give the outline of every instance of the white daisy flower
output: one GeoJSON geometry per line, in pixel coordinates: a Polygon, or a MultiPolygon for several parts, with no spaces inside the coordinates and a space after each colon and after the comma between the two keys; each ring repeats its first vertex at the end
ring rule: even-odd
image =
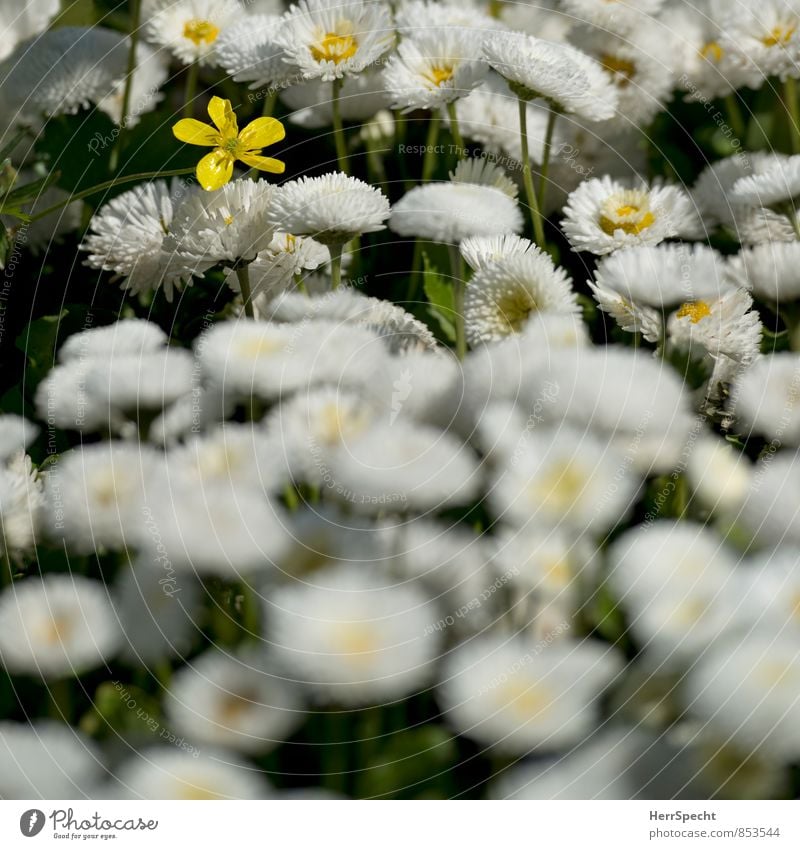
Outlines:
{"type": "Polygon", "coordinates": [[[746,498],[750,486],[753,473],[752,464],[745,454],[723,439],[709,434],[702,437],[693,444],[686,468],[686,475],[696,495],[705,506],[712,511],[735,515],[740,509],[746,498]]]}
{"type": "Polygon", "coordinates": [[[139,533],[147,500],[146,492],[159,468],[157,454],[145,446],[116,442],[107,442],[77,448],[60,456],[57,463],[48,467],[45,483],[47,530],[55,539],[62,539],[73,550],[91,552],[105,548],[121,549],[139,533]]]}
{"type": "Polygon", "coordinates": [[[254,394],[269,400],[299,389],[328,384],[347,386],[364,386],[371,382],[382,366],[385,349],[377,336],[366,329],[348,323],[317,320],[302,322],[296,325],[241,320],[219,324],[202,334],[195,346],[203,374],[230,398],[249,398],[254,394]]]}
{"type": "Polygon", "coordinates": [[[566,350],[550,353],[547,363],[537,365],[534,361],[532,373],[523,384],[521,396],[526,414],[535,409],[553,428],[565,420],[580,428],[589,428],[603,441],[625,456],[625,465],[647,475],[668,473],[678,463],[696,425],[696,418],[681,378],[647,353],[638,353],[619,346],[596,347],[591,346],[574,351],[566,350]]]}
{"type": "Polygon", "coordinates": [[[592,291],[603,290],[614,292],[639,305],[662,308],[688,302],[718,300],[730,287],[727,271],[722,258],[716,251],[705,245],[668,244],[670,245],[630,247],[602,259],[595,272],[595,281],[588,283],[592,291]]]}
{"type": "Polygon", "coordinates": [[[353,440],[357,439],[379,419],[380,409],[362,397],[359,393],[344,391],[340,388],[331,386],[300,393],[284,402],[269,415],[264,424],[270,442],[272,462],[284,467],[287,479],[308,481],[327,488],[335,485],[331,471],[331,453],[342,447],[347,448],[353,440]]]}
{"type": "Polygon", "coordinates": [[[302,706],[294,690],[285,680],[263,668],[263,662],[252,652],[244,652],[239,656],[232,656],[220,650],[211,649],[183,666],[173,678],[165,700],[165,713],[171,728],[188,739],[212,746],[223,746],[248,754],[262,754],[286,739],[303,720],[302,706]]]}
{"type": "Polygon", "coordinates": [[[668,238],[698,236],[701,231],[701,224],[690,198],[679,186],[662,185],[631,187],[606,175],[601,178],[584,181],[569,197],[565,207],[562,228],[574,250],[604,255],[620,248],[638,245],[656,245],[668,238]]]}
{"type": "Polygon", "coordinates": [[[60,10],[60,0],[28,0],[22,7],[14,0],[3,0],[0,4],[0,13],[4,22],[3,29],[3,42],[0,48],[0,62],[12,53],[17,45],[37,35],[44,30],[60,10]]]}
{"type": "Polygon", "coordinates": [[[274,232],[266,223],[276,189],[264,180],[255,181],[244,178],[231,181],[218,190],[197,192],[186,198],[175,215],[169,232],[164,241],[164,249],[177,256],[179,262],[190,268],[203,271],[219,263],[234,265],[240,262],[250,262],[271,245],[274,232]]]}
{"type": "Polygon", "coordinates": [[[31,458],[21,451],[4,467],[0,467],[0,558],[4,556],[14,560],[31,551],[36,544],[40,521],[40,511],[44,504],[43,491],[43,482],[37,470],[33,470],[31,458]]]}
{"type": "MultiPolygon", "coordinates": [[[[599,698],[621,669],[621,662],[612,649],[591,641],[576,642],[561,640],[552,635],[550,641],[538,643],[494,632],[463,644],[445,662],[439,694],[445,718],[463,734],[501,753],[520,755],[535,751],[557,750],[575,744],[588,737],[600,720],[599,698]]],[[[562,630],[567,631],[570,623],[563,623],[562,630]]]]}
{"type": "Polygon", "coordinates": [[[800,298],[800,242],[770,242],[743,250],[729,262],[729,269],[733,283],[754,292],[758,297],[778,305],[800,298]]]}
{"type": "Polygon", "coordinates": [[[387,363],[386,372],[385,407],[384,414],[391,424],[400,419],[432,425],[447,431],[456,417],[463,400],[463,374],[461,364],[451,351],[442,349],[438,351],[414,350],[405,351],[403,356],[391,358],[387,363]]]}
{"type": "Polygon", "coordinates": [[[747,589],[746,597],[754,602],[751,607],[752,620],[762,631],[796,637],[800,635],[800,570],[798,570],[798,550],[792,547],[784,547],[748,558],[742,565],[747,571],[745,578],[747,589]]]}
{"type": "Polygon", "coordinates": [[[507,175],[503,167],[483,157],[468,157],[460,160],[454,170],[449,173],[450,181],[456,183],[481,185],[494,187],[515,200],[519,194],[519,188],[516,182],[507,175]]]}
{"type": "Polygon", "coordinates": [[[123,635],[120,656],[131,665],[156,664],[172,657],[184,659],[202,632],[204,595],[200,584],[187,575],[174,572],[169,561],[160,554],[155,557],[141,556],[131,563],[131,567],[122,571],[113,588],[114,606],[123,635]]]}
{"type": "Polygon", "coordinates": [[[576,115],[580,119],[591,121],[607,120],[615,114],[618,96],[609,74],[593,59],[574,47],[518,33],[496,33],[488,37],[484,45],[484,56],[491,66],[510,83],[513,92],[526,100],[542,98],[558,111],[576,115]]]}
{"type": "Polygon", "coordinates": [[[588,24],[602,30],[609,30],[615,33],[625,33],[638,24],[645,17],[655,17],[665,4],[666,0],[597,0],[561,0],[561,4],[566,14],[572,16],[576,23],[588,24]]]}
{"type": "Polygon", "coordinates": [[[564,270],[555,266],[550,256],[535,246],[526,252],[514,254],[490,264],[475,274],[466,289],[464,312],[466,334],[471,345],[476,346],[483,342],[497,341],[508,335],[520,332],[531,317],[538,313],[576,314],[578,310],[577,298],[569,278],[564,270]]]}
{"type": "Polygon", "coordinates": [[[533,243],[529,240],[513,234],[505,234],[496,236],[480,236],[470,237],[462,241],[459,245],[459,250],[462,256],[472,270],[477,272],[496,262],[517,254],[525,254],[534,247],[533,243]]]}
{"type": "Polygon", "coordinates": [[[128,45],[125,37],[114,31],[103,27],[61,27],[44,32],[31,43],[22,45],[6,60],[3,81],[3,104],[9,115],[23,122],[37,122],[42,116],[50,117],[62,114],[72,114],[98,103],[111,93],[116,82],[125,76],[127,67],[128,45]]]}
{"type": "Polygon", "coordinates": [[[468,237],[477,236],[498,236],[509,233],[520,233],[523,228],[523,216],[516,199],[510,197],[503,191],[492,186],[450,181],[419,186],[410,190],[393,207],[389,227],[400,236],[421,238],[444,244],[457,244],[468,237]]]}
{"type": "Polygon", "coordinates": [[[99,666],[119,650],[121,639],[121,632],[104,584],[77,575],[65,574],[49,574],[42,579],[30,578],[15,582],[0,594],[0,660],[10,674],[30,674],[50,678],[72,677],[99,666]]]}
{"type": "Polygon", "coordinates": [[[262,773],[239,761],[227,751],[213,752],[164,747],[160,748],[146,748],[131,756],[119,766],[114,775],[109,794],[113,798],[164,800],[204,801],[213,800],[249,800],[269,798],[273,792],[262,773]]]}
{"type": "Polygon", "coordinates": [[[794,0],[744,0],[733,9],[726,7],[720,22],[721,35],[720,46],[731,53],[734,61],[752,74],[751,86],[758,87],[770,76],[777,76],[783,79],[796,75],[796,64],[800,56],[800,5],[794,0]]]}
{"type": "MultiPolygon", "coordinates": [[[[578,45],[598,62],[606,72],[610,74],[617,91],[618,99],[613,126],[619,130],[646,126],[661,110],[670,97],[674,87],[674,77],[670,67],[674,56],[673,39],[665,39],[663,27],[645,17],[622,37],[606,31],[590,29],[578,39],[578,45]]],[[[614,7],[620,4],[615,0],[614,7]]]]}
{"type": "Polygon", "coordinates": [[[482,32],[473,28],[427,29],[403,40],[388,61],[384,73],[384,80],[393,108],[408,110],[419,109],[436,110],[468,94],[484,78],[487,67],[481,58],[482,32]]]}
{"type": "Polygon", "coordinates": [[[773,636],[772,632],[762,633],[756,632],[749,633],[745,639],[735,636],[706,653],[691,669],[685,687],[686,704],[691,713],[699,716],[724,739],[731,739],[747,749],[769,752],[772,757],[787,763],[795,760],[800,754],[800,725],[798,721],[800,681],[797,641],[786,636],[773,636]]]}
{"type": "Polygon", "coordinates": [[[34,722],[0,722],[0,753],[4,766],[0,778],[0,797],[6,800],[17,799],[36,799],[51,800],[83,797],[90,795],[102,773],[103,763],[94,743],[77,729],[59,721],[49,720],[38,720],[34,722]]]}
{"type": "Polygon", "coordinates": [[[737,372],[750,366],[760,355],[762,325],[758,311],[754,309],[752,297],[743,289],[728,291],[715,301],[699,300],[686,302],[667,321],[667,334],[669,343],[678,349],[702,357],[707,353],[718,368],[717,377],[729,380],[737,372]],[[729,361],[721,364],[720,359],[729,361]]]}
{"type": "Polygon", "coordinates": [[[149,40],[155,44],[165,47],[184,65],[195,63],[213,66],[219,63],[216,53],[217,41],[222,31],[236,21],[243,13],[243,6],[236,0],[174,0],[155,11],[146,23],[145,31],[149,40]]]}
{"type": "Polygon", "coordinates": [[[380,58],[394,43],[394,33],[388,8],[384,4],[357,0],[300,0],[285,15],[275,38],[276,42],[285,52],[287,62],[296,67],[306,79],[320,78],[329,81],[359,73],[380,58]]]}
{"type": "MultiPolygon", "coordinates": [[[[778,545],[800,546],[800,515],[796,509],[800,496],[800,457],[795,453],[777,453],[768,453],[755,465],[748,494],[740,515],[743,527],[751,532],[756,542],[766,547],[778,545]]],[[[788,441],[790,445],[796,445],[790,434],[788,441]]],[[[781,443],[777,441],[772,443],[773,450],[781,443]]]]}
{"type": "Polygon", "coordinates": [[[338,566],[315,572],[309,584],[294,583],[273,591],[266,603],[267,632],[272,649],[292,678],[307,687],[318,700],[346,705],[379,704],[410,695],[428,683],[439,648],[439,638],[426,629],[437,621],[438,616],[426,593],[409,584],[393,586],[384,583],[360,566],[338,566]]]}
{"type": "Polygon", "coordinates": [[[800,194],[800,155],[789,157],[782,154],[775,154],[767,159],[761,160],[754,164],[753,173],[737,180],[732,187],[732,197],[734,202],[744,206],[778,208],[786,204],[791,204],[800,194]]]}
{"type": "MultiPolygon", "coordinates": [[[[308,272],[315,270],[330,261],[330,250],[323,245],[308,237],[297,236],[282,232],[276,232],[266,249],[260,251],[248,267],[250,287],[254,299],[263,296],[262,300],[271,303],[273,299],[294,284],[296,277],[304,278],[308,272]]],[[[240,292],[240,285],[235,272],[230,271],[225,280],[235,292],[240,292]]]]}
{"type": "MultiPolygon", "coordinates": [[[[273,85],[282,86],[290,76],[290,69],[284,60],[283,50],[275,42],[275,36],[281,24],[281,17],[277,14],[252,14],[239,17],[221,31],[215,45],[216,60],[229,76],[238,82],[249,82],[251,90],[273,85]]],[[[252,7],[252,2],[248,2],[248,9],[252,7]]]]}
{"type": "Polygon", "coordinates": [[[171,480],[177,484],[203,488],[227,485],[234,489],[245,488],[270,492],[276,491],[286,483],[286,477],[275,467],[274,446],[260,429],[250,425],[227,422],[210,429],[202,435],[194,434],[182,444],[169,452],[167,470],[171,480]]]}
{"type": "Polygon", "coordinates": [[[565,42],[574,24],[574,19],[557,8],[560,0],[542,0],[535,5],[516,3],[509,4],[503,3],[499,11],[499,20],[513,30],[520,31],[551,41],[560,42],[565,42]]]}
{"type": "Polygon", "coordinates": [[[199,190],[176,180],[171,183],[162,180],[136,186],[108,202],[91,219],[89,232],[80,248],[90,253],[86,264],[92,267],[114,272],[123,278],[122,288],[136,293],[149,291],[163,286],[167,299],[171,301],[174,291],[190,281],[194,271],[187,266],[168,243],[176,212],[182,203],[199,190]]]}
{"type": "Polygon", "coordinates": [[[496,515],[516,525],[523,526],[532,520],[554,527],[564,527],[591,534],[598,534],[613,527],[632,508],[639,490],[639,474],[629,469],[623,454],[593,434],[566,425],[556,429],[536,428],[512,456],[497,469],[490,496],[496,515]]]}
{"type": "Polygon", "coordinates": [[[226,483],[209,484],[203,488],[179,482],[154,489],[139,535],[142,550],[154,557],[165,556],[176,571],[233,579],[267,569],[281,556],[287,544],[284,521],[279,509],[268,501],[258,489],[244,486],[234,487],[226,483]]]}
{"type": "Polygon", "coordinates": [[[47,422],[48,426],[87,433],[107,430],[111,433],[118,434],[125,430],[126,420],[115,411],[105,409],[88,393],[86,385],[88,372],[98,360],[94,357],[84,359],[75,358],[52,369],[37,387],[35,397],[36,412],[42,420],[47,422]]]}
{"type": "Polygon", "coordinates": [[[58,356],[59,362],[64,363],[95,358],[110,359],[119,356],[145,355],[157,352],[165,347],[168,341],[168,336],[157,324],[143,319],[121,319],[109,325],[88,328],[73,334],[66,339],[59,349],[58,356]]]}
{"type": "Polygon", "coordinates": [[[27,448],[40,432],[40,428],[21,416],[13,414],[0,414],[0,461],[4,462],[27,448]]]}
{"type": "Polygon", "coordinates": [[[481,481],[477,460],[472,450],[451,435],[429,426],[418,425],[397,419],[393,424],[388,422],[374,426],[358,438],[334,452],[331,458],[331,473],[337,485],[337,494],[355,509],[373,514],[388,509],[403,512],[410,510],[430,511],[444,509],[449,506],[466,504],[476,497],[481,481]]]}
{"type": "Polygon", "coordinates": [[[275,190],[267,216],[267,222],[278,229],[298,235],[310,236],[325,245],[342,244],[357,236],[382,230],[390,212],[389,202],[381,191],[356,178],[347,176],[339,171],[318,177],[304,177],[285,183],[275,190]]]}
{"type": "Polygon", "coordinates": [[[781,352],[760,358],[747,370],[740,375],[732,392],[732,408],[744,433],[756,433],[768,439],[795,446],[800,444],[800,357],[795,353],[781,352]]]}

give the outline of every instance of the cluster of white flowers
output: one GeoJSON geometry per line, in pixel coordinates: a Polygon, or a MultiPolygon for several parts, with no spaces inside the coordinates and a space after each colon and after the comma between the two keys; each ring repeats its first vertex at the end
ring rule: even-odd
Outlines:
{"type": "MultiPolygon", "coordinates": [[[[50,364],[32,356],[38,380],[21,416],[0,415],[0,666],[13,691],[50,705],[0,723],[0,797],[264,798],[294,792],[348,795],[460,794],[477,786],[494,798],[783,797],[794,794],[800,750],[800,138],[796,82],[800,77],[800,3],[576,0],[532,4],[414,0],[300,0],[295,5],[237,0],[151,0],[142,4],[139,41],[103,27],[45,29],[54,3],[33,3],[1,51],[0,98],[10,123],[45,133],[48,120],[94,106],[122,125],[160,107],[170,66],[195,83],[201,73],[252,98],[254,127],[239,131],[231,105],[215,98],[208,144],[228,170],[213,191],[177,178],[141,181],[94,205],[74,252],[98,287],[126,301],[118,317],[59,330],[50,364]],[[786,85],[773,117],[794,152],[746,152],[715,125],[718,158],[682,182],[652,133],[671,103],[708,129],[709,106],[751,97],[767,85],[786,85]],[[306,138],[284,154],[292,177],[277,183],[231,170],[233,158],[260,168],[256,142],[279,93],[284,111],[306,138]],[[396,737],[385,760],[419,759],[420,771],[383,786],[357,742],[368,735],[373,749],[396,737]],[[318,127],[319,163],[291,161],[318,127]],[[438,747],[451,751],[429,767],[423,756],[438,747]]],[[[185,118],[184,142],[206,144],[199,122],[185,118]]],[[[694,142],[676,121],[676,148],[694,142]]]]}

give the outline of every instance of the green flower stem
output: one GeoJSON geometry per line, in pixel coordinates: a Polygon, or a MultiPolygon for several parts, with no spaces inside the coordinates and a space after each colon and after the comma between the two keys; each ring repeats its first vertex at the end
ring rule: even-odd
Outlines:
{"type": "Polygon", "coordinates": [[[335,79],[332,83],[332,108],[334,137],[339,170],[346,174],[349,174],[349,167],[347,159],[347,152],[343,126],[341,117],[340,100],[340,94],[343,83],[343,79],[335,79]]]}
{"type": "Polygon", "coordinates": [[[252,299],[252,294],[249,275],[249,268],[248,264],[238,264],[235,269],[241,292],[245,316],[252,319],[255,317],[252,299]]]}
{"type": "Polygon", "coordinates": [[[467,351],[464,317],[464,298],[465,292],[464,269],[463,260],[457,245],[450,245],[449,249],[453,289],[454,311],[454,321],[456,333],[456,352],[459,359],[463,360],[467,351]]]}
{"type": "Polygon", "coordinates": [[[342,242],[328,245],[331,257],[331,281],[333,290],[337,290],[341,282],[342,255],[343,249],[342,242]]]}
{"type": "Polygon", "coordinates": [[[547,198],[549,169],[552,152],[552,146],[555,127],[558,116],[558,112],[551,106],[549,109],[548,119],[544,143],[542,165],[539,183],[539,189],[537,201],[539,210],[544,210],[547,198]]]}
{"type": "Polygon", "coordinates": [[[71,722],[72,712],[72,700],[70,680],[66,678],[48,682],[47,686],[47,690],[50,703],[50,714],[53,719],[69,723],[71,722]]]}
{"type": "Polygon", "coordinates": [[[796,154],[800,153],[800,104],[798,104],[798,97],[797,82],[794,78],[788,77],[784,84],[784,92],[786,105],[789,116],[789,124],[792,152],[796,154]]]}
{"type": "Polygon", "coordinates": [[[166,178],[191,174],[195,171],[195,167],[156,172],[147,172],[115,178],[70,195],[68,198],[30,217],[30,223],[37,221],[57,211],[70,204],[107,189],[133,182],[158,178],[166,178]]]}
{"type": "Polygon", "coordinates": [[[192,118],[194,111],[194,102],[197,90],[199,71],[199,64],[194,62],[187,67],[186,76],[186,81],[184,97],[184,102],[182,114],[183,118],[192,118]]]}
{"type": "Polygon", "coordinates": [[[458,159],[464,159],[467,153],[463,138],[460,131],[455,103],[454,101],[447,104],[447,110],[452,138],[458,150],[458,159]]]}
{"type": "Polygon", "coordinates": [[[112,173],[117,170],[120,156],[124,143],[124,137],[127,126],[127,118],[129,109],[133,78],[136,67],[136,53],[138,44],[141,19],[141,0],[131,0],[131,27],[127,69],[122,103],[119,132],[112,150],[109,165],[112,173]]]}
{"type": "Polygon", "coordinates": [[[534,187],[529,152],[527,124],[527,101],[521,97],[518,97],[520,136],[523,174],[523,178],[535,242],[544,250],[546,245],[542,218],[534,187]]]}
{"type": "Polygon", "coordinates": [[[747,130],[743,114],[739,102],[737,93],[729,93],[724,99],[728,120],[733,131],[738,140],[743,144],[744,142],[747,130]]]}
{"type": "Polygon", "coordinates": [[[259,606],[258,599],[252,588],[246,581],[242,581],[239,588],[240,590],[241,601],[240,612],[242,625],[248,636],[257,637],[260,632],[259,606]]]}
{"type": "Polygon", "coordinates": [[[421,181],[424,184],[430,180],[434,172],[437,160],[437,156],[435,150],[437,144],[441,122],[441,116],[437,113],[433,113],[430,117],[426,142],[426,147],[423,162],[421,181]]]}

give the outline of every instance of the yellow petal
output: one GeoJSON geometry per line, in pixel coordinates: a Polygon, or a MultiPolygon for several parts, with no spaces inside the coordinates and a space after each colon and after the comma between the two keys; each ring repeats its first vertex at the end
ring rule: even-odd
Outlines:
{"type": "Polygon", "coordinates": [[[238,126],[237,121],[229,100],[215,96],[209,101],[208,112],[212,120],[219,130],[221,134],[227,138],[235,138],[238,134],[238,126]]]}
{"type": "Polygon", "coordinates": [[[211,146],[217,145],[219,138],[219,133],[212,127],[194,119],[181,119],[173,127],[173,133],[176,138],[183,142],[196,145],[211,146]]]}
{"type": "Polygon", "coordinates": [[[219,189],[230,181],[233,171],[233,157],[225,151],[217,149],[203,157],[197,165],[196,174],[201,187],[208,191],[219,189]]]}
{"type": "Polygon", "coordinates": [[[271,173],[282,174],[285,170],[285,164],[279,160],[267,157],[259,156],[252,153],[244,153],[239,157],[241,161],[250,166],[259,170],[266,171],[271,173]]]}
{"type": "Polygon", "coordinates": [[[248,150],[260,150],[285,138],[285,130],[283,124],[276,119],[268,117],[262,117],[256,119],[241,131],[239,138],[240,143],[248,150]]]}

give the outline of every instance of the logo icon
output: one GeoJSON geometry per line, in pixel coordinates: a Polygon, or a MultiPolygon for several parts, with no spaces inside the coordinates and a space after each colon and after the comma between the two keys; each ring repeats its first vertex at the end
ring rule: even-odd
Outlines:
{"type": "Polygon", "coordinates": [[[24,812],[20,819],[20,829],[23,835],[30,837],[38,835],[45,825],[45,816],[42,810],[36,809],[31,809],[24,812]]]}

